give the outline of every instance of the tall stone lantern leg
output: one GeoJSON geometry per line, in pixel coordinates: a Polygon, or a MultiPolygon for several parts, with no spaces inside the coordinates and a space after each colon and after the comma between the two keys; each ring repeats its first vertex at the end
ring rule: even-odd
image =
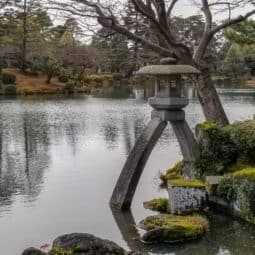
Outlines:
{"type": "Polygon", "coordinates": [[[185,113],[182,109],[188,105],[188,99],[182,96],[183,92],[182,75],[199,75],[200,72],[194,67],[186,65],[176,65],[176,59],[167,58],[161,60],[161,64],[143,67],[137,73],[137,75],[150,75],[155,77],[155,97],[149,99],[149,103],[153,108],[151,116],[151,120],[142,133],[136,142],[126,161],[112,195],[110,202],[111,206],[119,208],[121,210],[129,209],[140,178],[146,163],[155,145],[169,122],[173,129],[179,143],[185,164],[184,171],[184,175],[186,179],[192,179],[192,165],[199,155],[199,149],[195,138],[185,119],[185,113]]]}

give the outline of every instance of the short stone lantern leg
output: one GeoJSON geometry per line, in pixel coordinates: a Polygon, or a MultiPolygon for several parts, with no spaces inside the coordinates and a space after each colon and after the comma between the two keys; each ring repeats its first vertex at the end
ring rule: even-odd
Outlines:
{"type": "Polygon", "coordinates": [[[185,179],[192,179],[192,166],[199,155],[199,150],[197,142],[188,124],[185,119],[185,113],[183,110],[189,103],[188,99],[183,96],[183,86],[182,75],[199,75],[200,72],[194,67],[186,65],[176,65],[176,59],[171,58],[161,59],[161,64],[159,65],[146,66],[140,69],[137,73],[137,75],[149,75],[155,77],[155,95],[153,98],[149,98],[149,103],[152,108],[151,120],[138,139],[129,155],[118,180],[112,195],[110,202],[111,206],[124,210],[130,208],[135,191],[146,163],[155,145],[166,127],[168,122],[170,123],[174,131],[180,146],[183,157],[185,163],[184,172],[185,179]]]}
{"type": "Polygon", "coordinates": [[[198,180],[172,180],[168,182],[168,190],[170,203],[168,204],[170,205],[169,212],[172,214],[187,214],[202,210],[206,205],[207,200],[206,185],[202,182],[198,180]]]}

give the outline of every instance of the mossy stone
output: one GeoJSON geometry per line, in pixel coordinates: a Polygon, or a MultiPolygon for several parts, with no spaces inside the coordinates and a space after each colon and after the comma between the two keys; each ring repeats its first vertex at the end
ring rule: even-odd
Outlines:
{"type": "Polygon", "coordinates": [[[188,187],[195,188],[204,189],[206,188],[206,184],[200,180],[193,179],[189,180],[185,180],[184,178],[181,178],[177,179],[169,180],[168,183],[169,184],[172,186],[177,187],[188,187]]]}
{"type": "Polygon", "coordinates": [[[167,198],[156,198],[158,199],[153,199],[149,201],[144,202],[143,204],[145,208],[145,209],[149,209],[153,211],[163,212],[167,212],[169,208],[169,199],[167,198]]]}
{"type": "Polygon", "coordinates": [[[168,170],[164,173],[160,175],[160,180],[161,178],[162,182],[161,186],[163,187],[167,187],[167,184],[169,180],[177,179],[182,178],[183,178],[182,171],[184,166],[184,162],[182,161],[180,161],[173,167],[168,170]]]}
{"type": "Polygon", "coordinates": [[[154,243],[155,242],[168,242],[172,243],[176,242],[180,242],[197,239],[202,237],[205,233],[208,228],[208,221],[204,217],[195,215],[193,216],[176,216],[169,214],[159,214],[161,215],[152,216],[148,217],[141,222],[141,227],[147,231],[142,238],[144,242],[154,243]]]}

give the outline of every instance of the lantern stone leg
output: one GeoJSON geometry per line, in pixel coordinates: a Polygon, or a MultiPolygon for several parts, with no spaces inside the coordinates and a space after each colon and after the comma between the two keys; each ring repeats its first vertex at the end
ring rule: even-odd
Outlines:
{"type": "Polygon", "coordinates": [[[170,121],[172,127],[179,143],[183,157],[184,162],[184,166],[183,173],[185,178],[188,179],[195,177],[195,175],[193,171],[192,172],[193,166],[200,153],[198,144],[195,138],[193,133],[190,128],[186,120],[176,120],[174,121],[170,121]]]}
{"type": "Polygon", "coordinates": [[[120,176],[113,192],[110,202],[112,206],[122,210],[129,209],[131,205],[134,194],[138,184],[139,180],[144,168],[147,161],[154,147],[168,123],[159,118],[154,117],[149,123],[143,132],[138,139],[129,156],[123,168],[120,176]]]}

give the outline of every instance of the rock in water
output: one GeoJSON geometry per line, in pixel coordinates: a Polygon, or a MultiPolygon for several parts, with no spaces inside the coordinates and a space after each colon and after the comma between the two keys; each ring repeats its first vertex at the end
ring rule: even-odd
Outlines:
{"type": "Polygon", "coordinates": [[[207,230],[208,224],[207,220],[201,216],[179,216],[168,214],[161,214],[159,215],[151,216],[147,218],[141,222],[141,227],[147,231],[143,236],[142,239],[144,242],[153,243],[170,242],[170,243],[187,241],[197,239],[203,236],[207,230]]]}
{"type": "Polygon", "coordinates": [[[27,249],[21,254],[24,255],[46,255],[46,253],[42,252],[42,251],[32,247],[27,249]]]}
{"type": "Polygon", "coordinates": [[[86,255],[84,254],[95,255],[123,255],[125,254],[125,250],[113,242],[108,240],[105,240],[101,239],[89,234],[77,233],[72,233],[74,234],[69,234],[61,236],[55,239],[53,243],[53,248],[49,255],[52,255],[59,254],[59,250],[61,252],[67,251],[71,253],[86,255]]]}

